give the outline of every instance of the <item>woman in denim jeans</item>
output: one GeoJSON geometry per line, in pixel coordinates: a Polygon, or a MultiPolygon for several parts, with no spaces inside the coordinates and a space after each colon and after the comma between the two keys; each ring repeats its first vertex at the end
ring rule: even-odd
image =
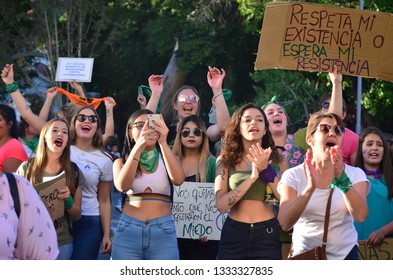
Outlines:
{"type": "Polygon", "coordinates": [[[174,219],[171,212],[172,192],[172,184],[179,185],[183,183],[185,176],[179,161],[172,152],[166,140],[168,129],[160,115],[160,121],[149,121],[148,118],[153,112],[144,108],[133,113],[130,117],[127,124],[124,147],[122,158],[117,159],[113,164],[114,182],[116,188],[127,195],[120,220],[118,224],[113,242],[112,259],[117,260],[144,260],[179,259],[174,219]]]}

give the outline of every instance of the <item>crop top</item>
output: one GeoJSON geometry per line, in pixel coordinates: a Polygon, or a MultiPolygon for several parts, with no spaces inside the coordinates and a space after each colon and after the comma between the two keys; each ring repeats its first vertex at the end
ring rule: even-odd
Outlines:
{"type": "MultiPolygon", "coordinates": [[[[266,188],[266,184],[263,180],[259,179],[257,179],[251,186],[249,189],[243,196],[240,200],[257,200],[264,201],[265,194],[266,188]]],[[[246,179],[249,177],[252,171],[251,170],[245,171],[238,171],[233,169],[229,169],[229,185],[228,187],[229,191],[234,189],[238,186],[246,179]]]]}
{"type": "Polygon", "coordinates": [[[135,178],[131,189],[127,191],[127,195],[133,195],[137,194],[144,193],[146,188],[151,188],[152,193],[164,195],[169,196],[171,195],[171,189],[170,184],[165,166],[161,156],[160,154],[157,168],[155,172],[148,174],[144,173],[138,174],[135,178]]]}

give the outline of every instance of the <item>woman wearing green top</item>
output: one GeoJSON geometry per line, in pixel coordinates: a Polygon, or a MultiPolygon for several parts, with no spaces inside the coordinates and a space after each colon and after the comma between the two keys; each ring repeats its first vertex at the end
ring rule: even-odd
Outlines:
{"type": "MultiPolygon", "coordinates": [[[[182,120],[179,124],[179,129],[174,142],[173,150],[174,154],[178,157],[185,173],[185,181],[190,182],[207,182],[214,183],[215,171],[216,158],[209,152],[209,139],[207,135],[205,124],[201,118],[195,115],[190,115],[182,120]]],[[[203,236],[198,240],[179,238],[177,239],[178,243],[180,258],[184,260],[189,259],[216,259],[218,247],[218,241],[208,240],[207,236],[203,236]]]]}
{"type": "Polygon", "coordinates": [[[264,111],[254,104],[249,103],[237,110],[233,115],[225,130],[221,152],[217,160],[217,173],[215,181],[216,205],[221,213],[231,210],[223,225],[218,253],[218,259],[282,259],[280,235],[280,229],[272,206],[265,204],[265,195],[266,185],[270,186],[277,198],[280,198],[277,189],[278,178],[270,163],[278,166],[280,157],[269,129],[269,124],[264,111]]]}

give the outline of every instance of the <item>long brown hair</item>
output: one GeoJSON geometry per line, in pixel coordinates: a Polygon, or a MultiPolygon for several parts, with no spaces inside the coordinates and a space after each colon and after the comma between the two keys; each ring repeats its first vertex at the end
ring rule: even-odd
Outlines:
{"type": "Polygon", "coordinates": [[[196,182],[206,182],[206,172],[208,165],[209,158],[212,156],[209,149],[209,140],[207,134],[206,127],[202,119],[195,115],[190,115],[182,120],[179,125],[179,129],[176,135],[175,141],[172,149],[175,155],[179,157],[180,163],[185,156],[185,149],[181,141],[181,132],[187,123],[192,122],[196,124],[196,126],[202,130],[202,142],[200,146],[199,146],[198,171],[196,175],[196,182]]]}
{"type": "Polygon", "coordinates": [[[232,116],[229,122],[225,128],[220,155],[224,166],[229,167],[234,167],[240,163],[244,149],[242,142],[242,136],[240,132],[241,117],[247,109],[257,109],[262,115],[264,119],[265,126],[266,132],[262,139],[261,143],[261,147],[265,149],[269,147],[272,149],[272,154],[271,152],[270,159],[274,165],[280,163],[280,156],[278,151],[276,147],[271,133],[269,129],[269,124],[266,116],[263,110],[253,103],[248,103],[237,110],[232,116]]]}
{"type": "Polygon", "coordinates": [[[55,122],[62,122],[66,124],[68,133],[68,141],[64,150],[62,154],[59,159],[63,169],[66,174],[66,185],[69,187],[71,194],[74,194],[77,186],[75,186],[76,176],[76,172],[73,167],[71,163],[70,154],[70,132],[68,124],[65,119],[56,118],[48,121],[43,127],[41,131],[37,148],[36,153],[36,157],[32,159],[30,164],[28,166],[26,174],[26,178],[34,185],[43,182],[45,168],[48,163],[47,148],[47,144],[45,140],[45,136],[51,127],[55,122]]]}

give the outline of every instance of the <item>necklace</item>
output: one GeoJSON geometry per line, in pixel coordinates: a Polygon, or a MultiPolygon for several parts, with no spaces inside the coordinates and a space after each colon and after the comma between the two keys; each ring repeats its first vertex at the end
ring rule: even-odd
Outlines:
{"type": "Polygon", "coordinates": [[[242,161],[245,163],[249,170],[252,170],[252,163],[250,163],[250,164],[246,162],[244,158],[242,156],[242,161]]]}

